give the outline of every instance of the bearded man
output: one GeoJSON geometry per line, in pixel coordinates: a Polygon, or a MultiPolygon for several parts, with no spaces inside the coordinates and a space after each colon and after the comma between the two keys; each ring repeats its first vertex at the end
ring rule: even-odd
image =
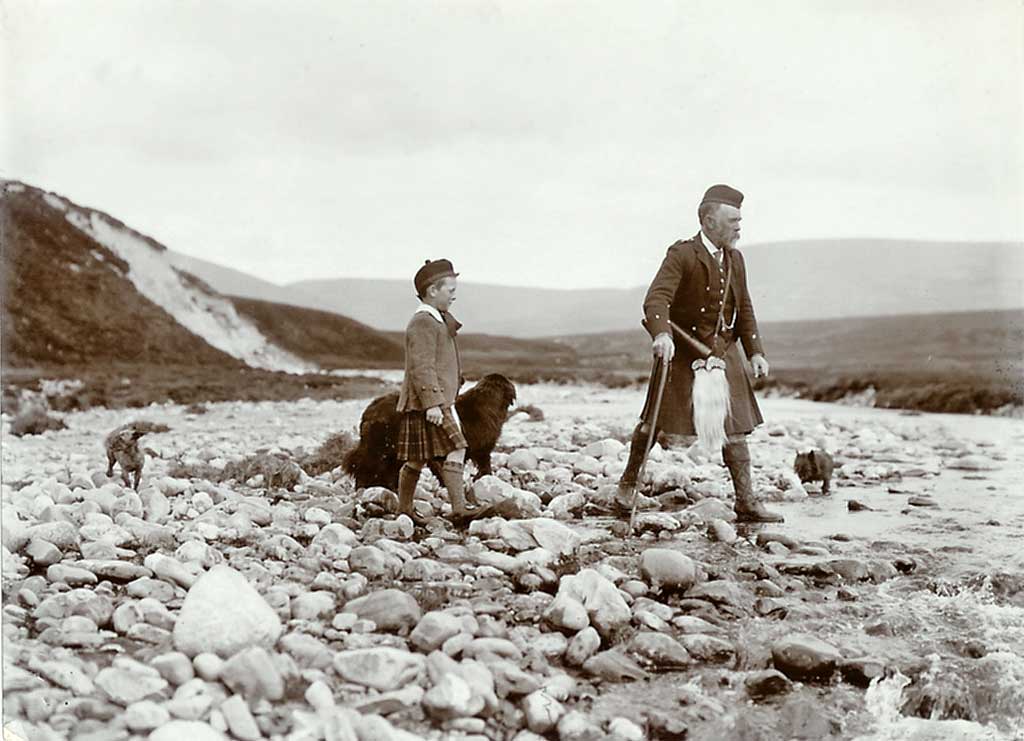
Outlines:
{"type": "Polygon", "coordinates": [[[637,488],[637,479],[653,424],[655,437],[660,432],[685,436],[691,442],[696,439],[692,411],[693,374],[691,362],[704,357],[687,342],[675,343],[670,321],[709,347],[725,361],[725,375],[729,385],[730,413],[725,422],[726,442],[723,446],[723,459],[731,475],[735,493],[734,508],[739,522],[782,522],[784,517],[768,510],[753,496],[750,457],[746,436],[763,421],[737,342],[741,343],[757,378],[769,373],[748,288],[744,257],[735,247],[739,237],[743,194],[728,185],[715,185],[707,190],[697,210],[701,229],[693,238],[672,244],[647,293],[644,303],[645,327],[653,338],[652,352],[663,363],[672,362],[657,420],[650,419],[655,402],[657,379],[652,375],[641,420],[633,433],[628,462],[620,480],[616,500],[618,511],[628,511],[637,488]]]}

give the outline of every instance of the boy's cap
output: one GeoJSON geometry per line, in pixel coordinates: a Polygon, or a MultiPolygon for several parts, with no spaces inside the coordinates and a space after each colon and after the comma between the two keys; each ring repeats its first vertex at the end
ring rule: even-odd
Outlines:
{"type": "Polygon", "coordinates": [[[729,205],[740,209],[744,197],[741,192],[727,185],[719,184],[709,187],[702,198],[701,205],[708,203],[717,203],[729,205]]]}
{"type": "Polygon", "coordinates": [[[418,296],[422,296],[425,292],[428,286],[437,280],[447,277],[457,277],[459,274],[455,272],[451,261],[444,259],[437,260],[426,260],[424,265],[418,270],[414,278],[414,285],[418,296]]]}

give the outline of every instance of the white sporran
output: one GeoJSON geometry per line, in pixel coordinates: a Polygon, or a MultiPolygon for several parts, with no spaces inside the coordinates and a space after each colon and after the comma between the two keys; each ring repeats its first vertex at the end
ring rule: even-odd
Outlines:
{"type": "Polygon", "coordinates": [[[693,421],[698,446],[709,454],[713,454],[721,449],[726,441],[725,423],[730,413],[730,397],[725,360],[712,356],[706,359],[697,359],[691,364],[694,374],[692,393],[692,403],[693,421]]]}

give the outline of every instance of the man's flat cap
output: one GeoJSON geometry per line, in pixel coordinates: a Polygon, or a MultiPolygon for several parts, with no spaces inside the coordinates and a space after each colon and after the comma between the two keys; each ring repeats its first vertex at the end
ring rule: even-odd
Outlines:
{"type": "Polygon", "coordinates": [[[449,277],[457,277],[458,273],[455,272],[451,261],[444,259],[437,260],[426,260],[424,265],[418,270],[414,278],[414,285],[418,296],[423,296],[427,288],[434,282],[442,278],[449,277]]]}
{"type": "Polygon", "coordinates": [[[744,197],[741,192],[727,185],[721,184],[717,184],[710,187],[705,193],[701,202],[701,205],[709,203],[719,203],[729,205],[740,209],[744,197]]]}

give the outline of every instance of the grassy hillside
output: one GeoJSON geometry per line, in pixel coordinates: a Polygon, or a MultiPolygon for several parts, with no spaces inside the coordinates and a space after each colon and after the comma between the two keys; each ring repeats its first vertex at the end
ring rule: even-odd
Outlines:
{"type": "Polygon", "coordinates": [[[278,346],[326,369],[335,368],[370,367],[401,365],[403,358],[403,350],[399,342],[359,322],[337,314],[264,301],[232,297],[232,301],[238,311],[254,322],[262,334],[278,346]]]}
{"type": "Polygon", "coordinates": [[[47,204],[42,193],[32,188],[17,192],[4,191],[0,205],[0,241],[3,245],[3,304],[0,317],[3,363],[9,367],[48,365],[104,366],[112,363],[161,364],[184,362],[235,368],[241,364],[180,325],[167,312],[139,293],[126,277],[128,266],[117,256],[68,223],[61,213],[47,204]]]}

